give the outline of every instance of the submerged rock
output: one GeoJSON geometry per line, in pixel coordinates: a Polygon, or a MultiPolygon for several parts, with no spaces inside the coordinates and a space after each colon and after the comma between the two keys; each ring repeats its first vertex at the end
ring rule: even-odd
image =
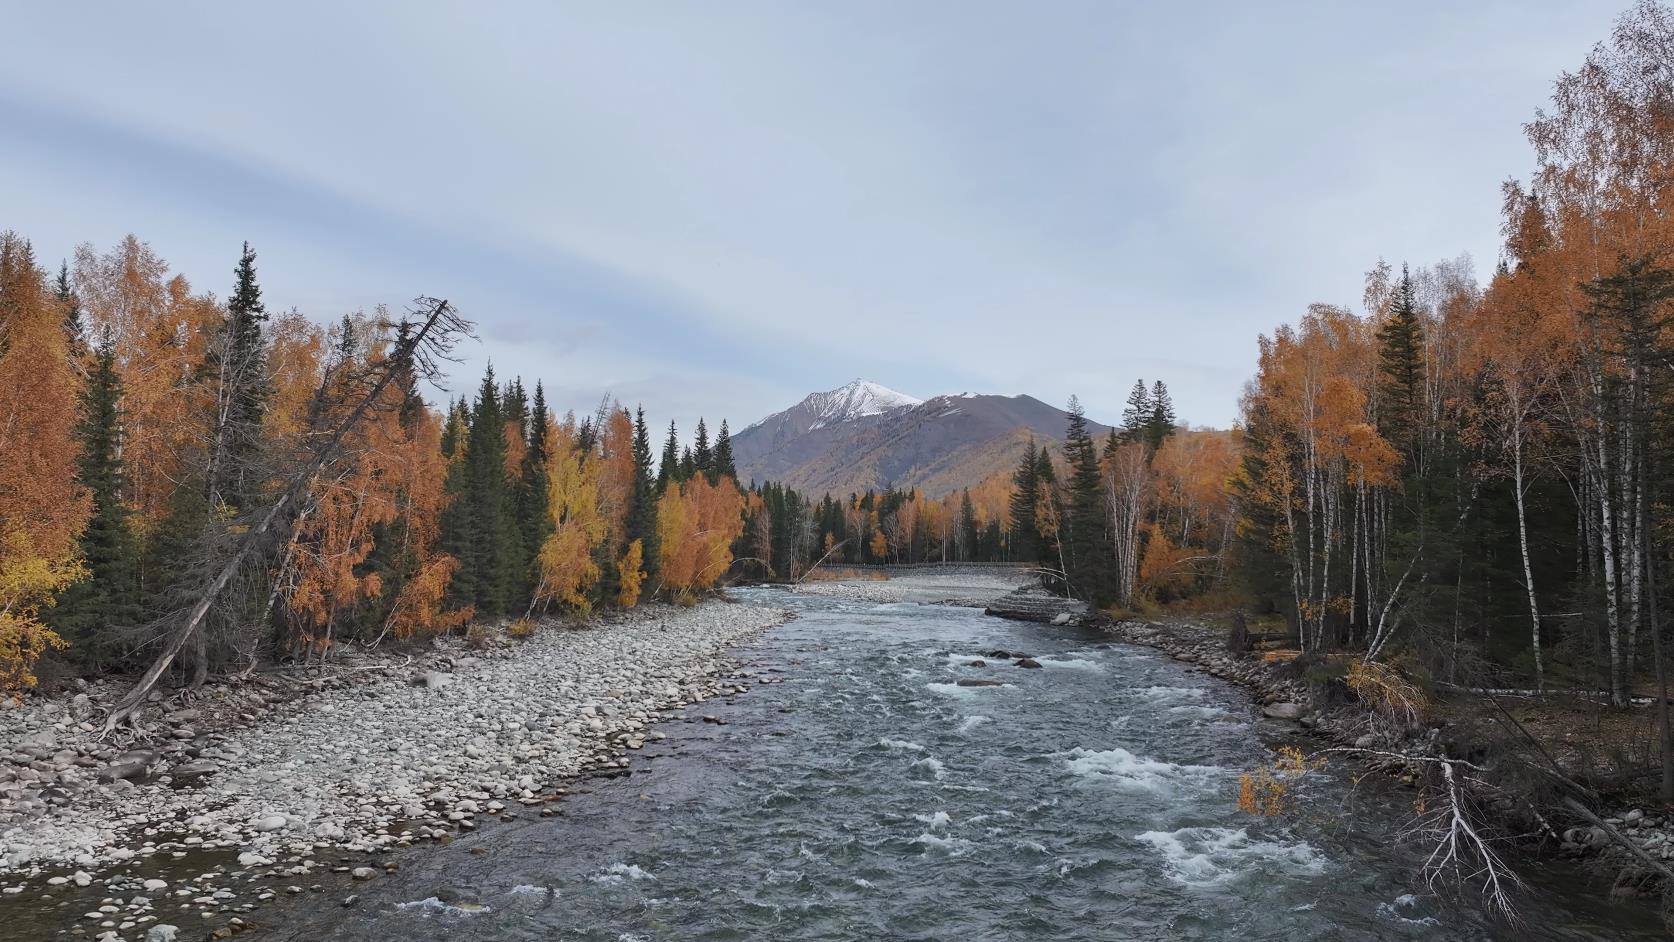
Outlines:
{"type": "Polygon", "coordinates": [[[1022,668],[1040,668],[1043,666],[1037,661],[1028,657],[1022,657],[1015,661],[1015,666],[1022,668]]]}
{"type": "Polygon", "coordinates": [[[985,687],[1004,686],[1001,682],[993,680],[976,678],[961,678],[956,681],[956,686],[967,687],[985,687]]]}

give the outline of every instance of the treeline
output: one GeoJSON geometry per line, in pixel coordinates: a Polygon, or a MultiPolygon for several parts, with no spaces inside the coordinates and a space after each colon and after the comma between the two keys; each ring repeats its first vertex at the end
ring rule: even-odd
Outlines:
{"type": "Polygon", "coordinates": [[[739,572],[759,579],[787,581],[798,579],[814,565],[982,562],[1009,561],[1006,508],[1010,482],[998,478],[932,500],[916,489],[873,491],[837,499],[828,494],[818,500],[776,483],[752,484],[746,499],[746,524],[734,552],[740,561],[739,572]]]}
{"type": "Polygon", "coordinates": [[[52,276],[40,266],[27,239],[7,231],[0,243],[0,689],[31,687],[42,664],[86,673],[173,664],[195,677],[269,653],[318,654],[342,643],[431,635],[483,619],[636,604],[648,595],[679,599],[705,590],[730,574],[732,545],[743,529],[744,497],[734,482],[727,427],[712,448],[701,425],[693,450],[655,466],[644,418],[609,402],[584,419],[552,416],[542,390],[485,376],[475,396],[437,413],[419,391],[468,325],[431,298],[422,318],[397,318],[382,308],[323,327],[297,312],[269,313],[262,300],[254,252],[244,247],[225,302],[195,288],[132,235],[105,254],[85,245],[52,276]]]}
{"type": "Polygon", "coordinates": [[[1141,379],[1133,387],[1120,424],[1099,441],[1092,435],[1080,404],[1072,396],[1064,444],[1055,460],[1051,448],[1028,445],[1011,480],[1009,547],[1013,560],[1033,562],[1045,571],[1048,583],[1097,605],[1128,608],[1204,595],[1223,588],[1228,574],[1227,550],[1237,521],[1225,487],[1236,465],[1238,442],[1232,433],[1180,429],[1166,385],[1159,381],[1147,387],[1141,379]]]}
{"type": "Polygon", "coordinates": [[[1361,309],[1315,304],[1301,322],[1261,339],[1259,372],[1242,405],[1247,446],[1236,490],[1245,521],[1242,558],[1252,591],[1296,626],[1307,650],[1358,649],[1368,658],[1396,658],[1442,679],[1486,673],[1496,686],[1579,686],[1606,690],[1619,705],[1647,671],[1661,679],[1674,489],[1666,443],[1674,429],[1673,361],[1674,213],[1674,17],[1660,4],[1642,3],[1628,13],[1579,70],[1559,76],[1551,105],[1525,127],[1536,158],[1532,178],[1503,185],[1503,257],[1485,288],[1475,283],[1467,258],[1398,273],[1381,263],[1368,275],[1361,309]]]}

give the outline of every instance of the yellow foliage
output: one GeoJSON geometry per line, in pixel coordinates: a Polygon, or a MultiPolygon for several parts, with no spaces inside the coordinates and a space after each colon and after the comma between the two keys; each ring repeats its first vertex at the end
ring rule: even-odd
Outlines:
{"type": "Polygon", "coordinates": [[[743,497],[730,479],[725,477],[712,486],[701,474],[676,488],[671,486],[659,502],[658,521],[663,589],[672,595],[700,592],[714,586],[726,573],[732,562],[731,546],[743,532],[743,497]]]}
{"type": "Polygon", "coordinates": [[[1245,813],[1272,816],[1280,815],[1289,808],[1295,788],[1308,773],[1323,767],[1325,760],[1308,760],[1297,746],[1280,747],[1277,757],[1271,764],[1243,774],[1240,778],[1238,808],[1245,813]]]}
{"type": "Polygon", "coordinates": [[[631,608],[637,605],[645,576],[643,568],[643,548],[641,540],[636,539],[631,542],[618,563],[618,568],[620,588],[618,593],[617,602],[622,608],[631,608]]]}
{"type": "Polygon", "coordinates": [[[609,528],[599,508],[599,464],[576,448],[576,431],[572,420],[556,426],[549,461],[549,503],[554,529],[540,549],[537,559],[539,578],[536,601],[543,603],[555,601],[579,614],[591,609],[585,593],[599,578],[600,571],[592,552],[608,536],[609,528]]]}
{"type": "Polygon", "coordinates": [[[1418,726],[1422,721],[1428,707],[1425,695],[1396,669],[1385,664],[1357,659],[1350,662],[1345,681],[1361,700],[1379,714],[1395,722],[1409,726],[1418,726]]]}
{"type": "Polygon", "coordinates": [[[522,639],[532,638],[536,631],[536,623],[534,619],[525,617],[514,620],[508,628],[508,635],[513,638],[522,639]]]}

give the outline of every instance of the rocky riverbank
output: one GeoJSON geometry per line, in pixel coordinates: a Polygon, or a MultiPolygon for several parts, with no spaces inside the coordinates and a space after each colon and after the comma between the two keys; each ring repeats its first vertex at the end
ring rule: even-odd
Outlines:
{"type": "Polygon", "coordinates": [[[713,601],[691,608],[649,607],[578,629],[547,623],[529,640],[503,639],[469,649],[459,640],[441,642],[417,658],[380,654],[346,658],[311,677],[255,680],[205,689],[195,702],[164,701],[148,709],[146,726],[118,741],[101,742],[95,724],[101,700],[117,692],[97,689],[0,713],[0,868],[0,891],[8,897],[70,893],[103,883],[105,901],[80,916],[78,931],[108,939],[163,937],[162,909],[195,908],[237,930],[237,914],[289,887],[234,888],[241,877],[279,877],[298,892],[332,851],[377,852],[451,834],[550,800],[565,780],[584,771],[628,764],[622,754],[662,735],[649,727],[670,711],[749,687],[750,678],[729,678],[728,647],[790,617],[777,609],[713,601]],[[141,876],[150,864],[216,852],[230,859],[186,882],[141,876]]]}
{"type": "MultiPolygon", "coordinates": [[[[1410,781],[1422,772],[1417,762],[1402,762],[1396,754],[1444,756],[1466,754],[1480,747],[1475,743],[1456,741],[1445,727],[1436,725],[1404,732],[1374,722],[1370,711],[1358,704],[1323,706],[1315,702],[1310,686],[1254,655],[1240,655],[1227,650],[1225,631],[1200,625],[1115,621],[1099,616],[1089,621],[1122,641],[1148,647],[1253,691],[1267,718],[1293,722],[1333,747],[1360,751],[1362,766],[1410,781]]],[[[1527,812],[1508,797],[1491,798],[1490,810],[1507,817],[1513,831],[1534,836],[1534,849],[1571,858],[1592,859],[1615,872],[1616,890],[1627,894],[1658,889],[1662,878],[1610,835],[1611,830],[1654,860],[1674,862],[1674,816],[1659,816],[1631,806],[1617,807],[1598,824],[1580,821],[1540,840],[1541,824],[1552,825],[1575,816],[1560,809],[1542,809],[1548,821],[1531,823],[1521,819],[1527,812]]]]}
{"type": "Polygon", "coordinates": [[[910,569],[891,574],[885,579],[843,579],[807,581],[791,587],[795,593],[881,604],[894,603],[944,604],[966,607],[982,607],[995,598],[1015,590],[1019,584],[1032,578],[1020,571],[995,568],[962,568],[951,566],[946,569],[910,569]]]}

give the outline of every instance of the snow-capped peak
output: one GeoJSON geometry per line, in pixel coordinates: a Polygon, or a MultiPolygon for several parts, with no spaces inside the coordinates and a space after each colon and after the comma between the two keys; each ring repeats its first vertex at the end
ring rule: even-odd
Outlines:
{"type": "Polygon", "coordinates": [[[920,405],[922,400],[900,393],[873,382],[858,379],[831,391],[810,394],[802,403],[810,421],[810,430],[837,423],[920,405]]]}

